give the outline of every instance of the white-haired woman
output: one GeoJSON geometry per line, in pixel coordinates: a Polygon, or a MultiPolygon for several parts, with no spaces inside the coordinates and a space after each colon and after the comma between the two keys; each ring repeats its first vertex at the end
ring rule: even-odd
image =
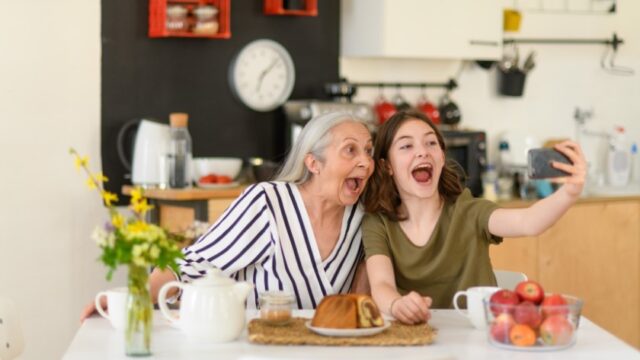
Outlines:
{"type": "MultiPolygon", "coordinates": [[[[360,228],[363,212],[358,200],[374,168],[372,138],[364,122],[344,113],[330,113],[313,118],[304,128],[289,154],[275,181],[257,183],[247,188],[219,219],[197,242],[183,250],[185,257],[180,263],[180,280],[189,281],[201,277],[209,266],[218,267],[225,275],[255,284],[253,294],[246,300],[249,308],[257,307],[260,292],[282,290],[293,293],[297,308],[315,308],[325,295],[349,292],[356,274],[356,270],[363,257],[360,228]]],[[[150,276],[151,291],[154,299],[162,285],[177,278],[172,271],[160,271],[156,269],[150,276]]],[[[94,311],[94,307],[90,304],[82,314],[83,319],[94,311]]]]}

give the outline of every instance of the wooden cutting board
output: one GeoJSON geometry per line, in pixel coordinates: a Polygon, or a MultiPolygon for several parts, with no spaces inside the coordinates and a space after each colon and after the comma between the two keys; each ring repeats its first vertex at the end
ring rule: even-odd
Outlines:
{"type": "Polygon", "coordinates": [[[331,337],[318,335],[307,328],[304,323],[311,319],[294,317],[289,325],[281,326],[273,326],[260,319],[252,319],[248,325],[249,341],[253,343],[273,345],[301,345],[346,346],[407,346],[424,345],[432,343],[437,332],[428,325],[405,325],[393,320],[389,328],[378,334],[362,337],[331,337]]]}

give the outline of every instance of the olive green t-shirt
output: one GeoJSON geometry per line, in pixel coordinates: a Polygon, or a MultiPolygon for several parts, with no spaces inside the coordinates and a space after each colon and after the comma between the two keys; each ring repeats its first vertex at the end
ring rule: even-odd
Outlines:
{"type": "Polygon", "coordinates": [[[491,214],[498,206],[493,202],[483,199],[473,198],[469,190],[465,189],[455,202],[445,202],[442,212],[427,244],[423,246],[416,246],[410,241],[398,223],[381,214],[367,214],[363,220],[362,229],[366,258],[379,254],[387,256],[392,260],[397,289],[403,295],[411,291],[416,291],[422,295],[432,297],[432,308],[452,308],[452,299],[457,290],[465,290],[472,286],[495,286],[496,282],[489,256],[489,244],[500,244],[502,238],[491,235],[488,230],[488,221],[491,214]]]}

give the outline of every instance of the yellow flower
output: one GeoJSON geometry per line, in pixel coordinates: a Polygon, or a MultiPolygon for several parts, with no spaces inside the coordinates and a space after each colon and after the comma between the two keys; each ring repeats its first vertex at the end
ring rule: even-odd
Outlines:
{"type": "Polygon", "coordinates": [[[98,172],[98,173],[93,174],[93,176],[96,180],[96,181],[104,183],[104,182],[108,182],[108,177],[105,176],[102,172],[98,172]]]}
{"type": "Polygon", "coordinates": [[[105,203],[108,207],[112,206],[112,202],[118,201],[118,198],[116,194],[107,191],[103,191],[102,193],[102,197],[105,203]]]}
{"type": "Polygon", "coordinates": [[[143,194],[143,190],[139,187],[135,187],[131,192],[131,202],[136,202],[142,199],[143,194]]]}
{"type": "Polygon", "coordinates": [[[141,199],[143,200],[135,201],[137,202],[132,201],[131,204],[133,211],[141,215],[143,215],[154,207],[148,204],[146,199],[141,199]]]}
{"type": "Polygon", "coordinates": [[[96,184],[92,178],[88,178],[86,181],[86,183],[87,187],[91,190],[93,190],[97,188],[96,184]]]}
{"type": "Polygon", "coordinates": [[[116,228],[121,228],[124,224],[124,218],[121,214],[117,213],[112,216],[111,221],[112,225],[116,228]]]}
{"type": "Polygon", "coordinates": [[[157,259],[160,253],[160,250],[158,246],[154,245],[152,245],[149,252],[149,255],[151,259],[157,259]]]}
{"type": "Polygon", "coordinates": [[[143,221],[136,221],[127,225],[126,229],[128,233],[135,234],[140,234],[148,230],[149,226],[150,225],[143,221]]]}
{"type": "Polygon", "coordinates": [[[77,170],[78,170],[83,167],[86,167],[88,163],[89,160],[88,156],[86,156],[82,157],[76,154],[75,157],[75,166],[77,170]]]}

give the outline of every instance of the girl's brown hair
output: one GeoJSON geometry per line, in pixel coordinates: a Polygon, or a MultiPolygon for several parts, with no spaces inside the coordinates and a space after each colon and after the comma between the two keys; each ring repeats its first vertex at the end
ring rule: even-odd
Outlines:
{"type": "MultiPolygon", "coordinates": [[[[397,188],[392,177],[387,168],[386,163],[389,149],[398,130],[408,120],[419,120],[424,122],[433,129],[441,149],[445,153],[446,147],[442,133],[424,113],[414,110],[398,111],[378,129],[374,145],[375,152],[374,154],[375,170],[370,179],[364,193],[364,202],[365,210],[371,213],[380,212],[393,221],[405,220],[407,216],[398,212],[401,201],[397,188]]],[[[439,194],[447,201],[455,201],[464,189],[461,176],[455,168],[456,164],[446,161],[439,180],[438,189],[439,194]]]]}

